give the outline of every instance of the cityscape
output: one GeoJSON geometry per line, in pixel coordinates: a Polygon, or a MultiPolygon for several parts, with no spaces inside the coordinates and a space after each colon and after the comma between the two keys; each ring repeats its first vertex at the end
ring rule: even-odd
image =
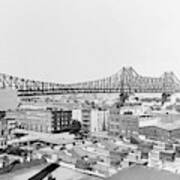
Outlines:
{"type": "Polygon", "coordinates": [[[64,0],[0,0],[0,180],[180,180],[180,32],[179,10],[180,1],[158,0],[64,0]]]}
{"type": "Polygon", "coordinates": [[[134,176],[142,179],[144,175],[150,178],[155,176],[159,177],[158,180],[166,177],[172,179],[179,179],[180,173],[180,82],[176,76],[171,72],[159,78],[148,77],[143,77],[134,72],[132,67],[128,68],[124,67],[111,79],[112,85],[110,88],[104,80],[87,83],[83,83],[70,85],[58,85],[52,88],[53,84],[46,85],[46,90],[41,89],[43,83],[39,83],[39,87],[35,86],[37,81],[29,81],[23,80],[24,84],[23,89],[21,83],[17,84],[13,83],[13,77],[1,79],[2,86],[0,92],[1,99],[0,142],[0,179],[6,180],[15,179],[25,179],[29,180],[44,179],[90,179],[94,180],[107,179],[128,179],[134,176]],[[132,75],[136,75],[133,80],[132,75]]]}

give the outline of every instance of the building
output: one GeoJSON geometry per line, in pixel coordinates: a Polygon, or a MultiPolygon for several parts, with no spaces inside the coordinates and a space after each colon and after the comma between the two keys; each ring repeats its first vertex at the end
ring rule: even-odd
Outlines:
{"type": "Polygon", "coordinates": [[[84,132],[89,133],[91,128],[91,109],[82,109],[81,112],[81,120],[80,120],[82,124],[82,129],[84,132]]]}
{"type": "Polygon", "coordinates": [[[119,136],[120,132],[119,131],[119,127],[120,121],[119,123],[120,112],[120,108],[121,108],[119,103],[115,103],[110,109],[109,122],[109,130],[108,130],[110,135],[119,136]]]}
{"type": "Polygon", "coordinates": [[[91,133],[97,133],[105,131],[109,130],[108,129],[108,124],[109,116],[109,112],[108,110],[98,109],[93,109],[91,112],[91,133]]]}
{"type": "Polygon", "coordinates": [[[72,118],[81,122],[82,128],[85,132],[92,133],[97,133],[105,131],[108,129],[109,111],[104,109],[95,109],[85,108],[83,109],[77,109],[73,110],[72,114],[72,118]]]}
{"type": "Polygon", "coordinates": [[[165,140],[173,138],[180,138],[180,114],[172,112],[169,112],[161,111],[159,112],[153,112],[151,116],[145,117],[140,117],[139,126],[139,133],[146,136],[148,138],[152,138],[158,140],[165,140]]]}
{"type": "Polygon", "coordinates": [[[121,111],[121,106],[117,103],[115,104],[114,104],[110,110],[109,133],[110,135],[117,136],[123,135],[128,136],[139,133],[138,132],[139,126],[139,119],[137,115],[133,114],[133,112],[128,109],[128,111],[121,111]]]}
{"type": "Polygon", "coordinates": [[[9,110],[16,109],[18,105],[19,101],[18,100],[17,91],[9,88],[2,89],[1,87],[0,92],[0,148],[2,148],[6,147],[7,141],[9,137],[11,128],[14,122],[10,120],[12,120],[13,119],[9,119],[5,116],[7,116],[7,111],[9,110]]]}
{"type": "Polygon", "coordinates": [[[176,151],[173,147],[172,144],[168,144],[164,142],[159,141],[159,143],[157,140],[156,142],[153,146],[153,149],[149,152],[148,157],[148,165],[149,167],[164,168],[164,165],[170,163],[175,162],[176,160],[176,151]]]}
{"type": "Polygon", "coordinates": [[[19,127],[24,129],[39,132],[50,133],[54,133],[66,131],[69,131],[71,126],[72,116],[72,112],[73,111],[60,109],[61,110],[56,109],[52,109],[48,108],[50,109],[24,109],[14,112],[14,116],[16,120],[19,127]]]}
{"type": "Polygon", "coordinates": [[[86,158],[85,157],[81,157],[81,159],[78,159],[76,162],[75,167],[79,169],[88,170],[92,170],[92,166],[90,161],[86,158]]]}
{"type": "Polygon", "coordinates": [[[179,138],[180,136],[180,126],[170,126],[169,124],[169,126],[165,124],[163,125],[162,123],[161,125],[157,124],[158,125],[152,125],[140,127],[139,132],[141,135],[145,135],[147,138],[159,140],[167,140],[173,138],[179,138]]]}
{"type": "Polygon", "coordinates": [[[51,113],[52,117],[50,118],[52,118],[51,125],[52,123],[51,129],[52,127],[51,132],[56,133],[58,132],[69,131],[71,127],[72,117],[72,111],[70,110],[64,110],[60,109],[62,110],[52,110],[51,113]]]}
{"type": "Polygon", "coordinates": [[[72,112],[72,118],[73,120],[77,120],[81,122],[82,124],[82,110],[80,109],[73,109],[72,112]]]}
{"type": "Polygon", "coordinates": [[[6,112],[4,111],[0,111],[0,148],[2,148],[6,147],[7,143],[8,134],[7,123],[6,118],[5,120],[6,112]]]}
{"type": "Polygon", "coordinates": [[[155,119],[152,121],[140,122],[139,131],[139,132],[141,135],[145,135],[147,138],[151,138],[159,140],[167,140],[173,138],[180,138],[180,123],[178,122],[163,122],[163,121],[159,119],[155,119]]]}
{"type": "Polygon", "coordinates": [[[6,112],[6,117],[5,117],[7,121],[8,126],[8,130],[11,132],[12,131],[16,128],[17,128],[17,122],[15,116],[15,112],[17,111],[9,110],[7,111],[6,112]]]}
{"type": "Polygon", "coordinates": [[[120,131],[120,135],[122,135],[129,136],[138,134],[139,128],[139,121],[138,116],[127,113],[126,113],[122,115],[120,115],[120,123],[119,127],[120,131]]]}
{"type": "Polygon", "coordinates": [[[0,146],[5,147],[7,143],[7,141],[12,139],[14,136],[15,135],[11,132],[17,127],[17,122],[15,118],[15,117],[12,116],[13,114],[11,110],[7,110],[9,111],[0,111],[0,146]]]}
{"type": "Polygon", "coordinates": [[[175,156],[176,154],[174,150],[168,150],[160,152],[160,158],[163,162],[166,161],[174,162],[175,160],[175,156]]]}

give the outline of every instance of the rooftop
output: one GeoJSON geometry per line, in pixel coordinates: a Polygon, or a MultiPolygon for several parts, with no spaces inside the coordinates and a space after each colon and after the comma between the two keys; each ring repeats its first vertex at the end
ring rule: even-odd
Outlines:
{"type": "Polygon", "coordinates": [[[123,170],[109,178],[106,179],[109,180],[142,180],[155,180],[153,179],[162,180],[178,180],[180,179],[180,175],[170,173],[166,171],[161,170],[157,170],[150,168],[139,166],[133,166],[135,167],[128,168],[123,170]]]}
{"type": "Polygon", "coordinates": [[[170,130],[180,129],[180,114],[158,114],[154,115],[151,119],[152,120],[145,121],[141,120],[139,124],[140,128],[143,127],[154,126],[159,128],[164,129],[169,131],[170,130]]]}
{"type": "Polygon", "coordinates": [[[29,134],[19,139],[17,139],[9,141],[9,142],[13,143],[33,141],[37,140],[42,141],[49,143],[58,145],[65,144],[72,144],[70,143],[74,142],[74,135],[68,134],[69,133],[52,134],[45,133],[39,132],[29,131],[21,129],[17,129],[13,132],[20,133],[29,134]]]}
{"type": "Polygon", "coordinates": [[[140,128],[147,127],[155,127],[167,130],[168,131],[177,130],[175,129],[180,129],[180,123],[168,123],[156,122],[158,123],[147,124],[141,125],[140,128]]]}

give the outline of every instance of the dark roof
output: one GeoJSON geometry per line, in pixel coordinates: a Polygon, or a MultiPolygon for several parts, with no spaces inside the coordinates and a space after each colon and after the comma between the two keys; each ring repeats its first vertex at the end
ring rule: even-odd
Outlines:
{"type": "Polygon", "coordinates": [[[49,174],[59,167],[59,166],[60,165],[53,163],[49,165],[39,172],[27,180],[42,180],[43,179],[49,174]]]}
{"type": "Polygon", "coordinates": [[[161,180],[180,180],[180,175],[174,174],[167,171],[162,170],[158,170],[151,168],[149,168],[141,166],[136,166],[122,170],[116,174],[109,178],[106,179],[109,180],[156,180],[154,179],[161,180]]]}

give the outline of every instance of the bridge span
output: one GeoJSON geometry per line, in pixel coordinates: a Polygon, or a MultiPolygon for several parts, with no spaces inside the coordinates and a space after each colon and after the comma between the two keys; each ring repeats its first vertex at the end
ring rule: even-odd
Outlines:
{"type": "Polygon", "coordinates": [[[0,88],[10,88],[18,90],[18,96],[33,96],[46,95],[67,94],[90,93],[120,93],[124,92],[131,93],[166,93],[170,94],[180,92],[180,81],[173,72],[165,72],[162,76],[158,77],[152,77],[142,76],[137,73],[132,67],[123,67],[121,70],[111,76],[102,79],[91,81],[77,83],[69,84],[65,84],[46,82],[32,80],[26,79],[21,78],[5,74],[0,74],[0,88]]]}

